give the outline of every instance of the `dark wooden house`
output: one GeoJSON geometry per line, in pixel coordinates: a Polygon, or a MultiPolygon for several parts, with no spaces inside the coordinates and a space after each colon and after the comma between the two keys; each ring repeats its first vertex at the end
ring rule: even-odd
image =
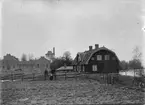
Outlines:
{"type": "Polygon", "coordinates": [[[103,46],[104,47],[99,47],[99,45],[97,44],[95,44],[95,49],[92,49],[92,46],[89,46],[89,50],[84,52],[78,53],[75,58],[73,62],[73,69],[76,71],[83,72],[100,73],[118,73],[120,68],[119,61],[118,57],[116,56],[115,52],[114,52],[111,50],[103,46]]]}

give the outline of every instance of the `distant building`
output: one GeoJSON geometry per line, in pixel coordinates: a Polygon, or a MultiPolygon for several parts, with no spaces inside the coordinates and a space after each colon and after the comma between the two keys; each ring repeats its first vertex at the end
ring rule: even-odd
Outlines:
{"type": "MultiPolygon", "coordinates": [[[[19,61],[19,65],[18,63],[19,68],[23,73],[27,74],[31,74],[33,71],[33,69],[35,65],[35,60],[30,60],[32,61],[19,61]]],[[[16,69],[16,71],[17,71],[17,70],[16,69]]]]}
{"type": "Polygon", "coordinates": [[[75,70],[80,72],[84,71],[83,72],[105,73],[118,73],[120,68],[119,61],[118,57],[116,56],[115,52],[114,52],[107,48],[103,46],[104,47],[99,47],[99,45],[97,44],[95,44],[95,49],[92,48],[92,46],[89,46],[89,50],[84,52],[78,53],[75,58],[73,62],[74,71],[75,70]]]}
{"type": "Polygon", "coordinates": [[[49,72],[50,68],[50,60],[46,59],[45,57],[41,57],[38,59],[27,61],[19,61],[18,58],[15,57],[9,54],[7,54],[7,55],[3,57],[3,58],[0,62],[0,69],[2,74],[5,75],[9,74],[14,73],[22,72],[26,74],[39,73],[43,73],[46,68],[49,72]]]}
{"type": "Polygon", "coordinates": [[[22,69],[27,68],[34,68],[35,64],[35,60],[30,60],[32,61],[20,61],[18,65],[20,66],[18,67],[22,69]]]}
{"type": "Polygon", "coordinates": [[[19,61],[18,58],[15,57],[10,54],[8,54],[5,56],[4,57],[1,62],[3,62],[1,64],[3,65],[1,66],[3,70],[7,70],[14,69],[18,68],[19,61]]]}
{"type": "Polygon", "coordinates": [[[46,68],[49,72],[50,70],[50,60],[49,60],[44,57],[40,57],[39,59],[35,61],[35,68],[39,69],[41,72],[42,74],[46,68]]]}
{"type": "Polygon", "coordinates": [[[18,58],[15,57],[10,54],[7,54],[7,56],[6,54],[0,62],[0,66],[1,74],[5,75],[10,74],[14,71],[12,70],[18,69],[18,66],[19,62],[18,58]]]}
{"type": "Polygon", "coordinates": [[[53,47],[53,52],[51,51],[49,51],[45,54],[46,58],[52,62],[55,57],[55,47],[53,47]]]}

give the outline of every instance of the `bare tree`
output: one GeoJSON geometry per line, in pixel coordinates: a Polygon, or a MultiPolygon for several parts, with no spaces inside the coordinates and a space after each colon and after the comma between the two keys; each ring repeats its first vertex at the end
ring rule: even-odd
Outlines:
{"type": "Polygon", "coordinates": [[[134,60],[138,60],[141,61],[142,55],[142,53],[139,47],[140,46],[136,46],[133,51],[133,58],[134,60]]]}
{"type": "Polygon", "coordinates": [[[71,53],[69,51],[65,51],[67,52],[64,52],[63,57],[65,60],[70,59],[71,59],[71,53]]]}
{"type": "Polygon", "coordinates": [[[121,62],[120,60],[121,69],[126,70],[128,69],[128,62],[124,60],[122,60],[121,62]]]}
{"type": "Polygon", "coordinates": [[[142,53],[139,47],[140,46],[136,46],[133,51],[133,61],[132,59],[129,63],[129,66],[135,69],[139,69],[139,71],[138,71],[140,76],[143,76],[143,71],[142,67],[143,69],[142,60],[142,53]]]}
{"type": "Polygon", "coordinates": [[[26,54],[22,54],[21,61],[27,61],[27,55],[26,54]]]}
{"type": "Polygon", "coordinates": [[[71,53],[69,51],[65,51],[67,52],[64,52],[63,56],[64,62],[66,65],[71,65],[72,63],[71,53]]]}
{"type": "Polygon", "coordinates": [[[29,54],[28,57],[29,61],[34,60],[34,55],[33,54],[29,54]]]}

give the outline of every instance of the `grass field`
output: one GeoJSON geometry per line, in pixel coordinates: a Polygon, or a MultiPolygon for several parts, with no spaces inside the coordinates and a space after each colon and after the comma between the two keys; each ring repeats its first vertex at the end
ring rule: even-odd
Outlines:
{"type": "Polygon", "coordinates": [[[144,98],[145,92],[139,91],[141,90],[137,90],[126,88],[124,88],[120,85],[106,85],[102,82],[98,82],[97,80],[88,79],[84,78],[77,78],[79,79],[70,78],[66,80],[62,79],[58,79],[55,81],[51,81],[47,80],[47,81],[42,80],[28,81],[16,81],[10,82],[12,81],[3,82],[2,84],[1,93],[2,105],[39,105],[58,104],[113,104],[122,104],[133,103],[135,104],[140,103],[144,103],[144,98]]]}

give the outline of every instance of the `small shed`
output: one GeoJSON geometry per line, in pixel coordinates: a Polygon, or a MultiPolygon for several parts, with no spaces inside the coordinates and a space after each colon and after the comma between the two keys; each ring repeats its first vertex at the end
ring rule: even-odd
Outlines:
{"type": "Polygon", "coordinates": [[[59,68],[56,70],[56,72],[63,71],[69,72],[74,71],[73,68],[73,66],[63,66],[59,68]]]}

